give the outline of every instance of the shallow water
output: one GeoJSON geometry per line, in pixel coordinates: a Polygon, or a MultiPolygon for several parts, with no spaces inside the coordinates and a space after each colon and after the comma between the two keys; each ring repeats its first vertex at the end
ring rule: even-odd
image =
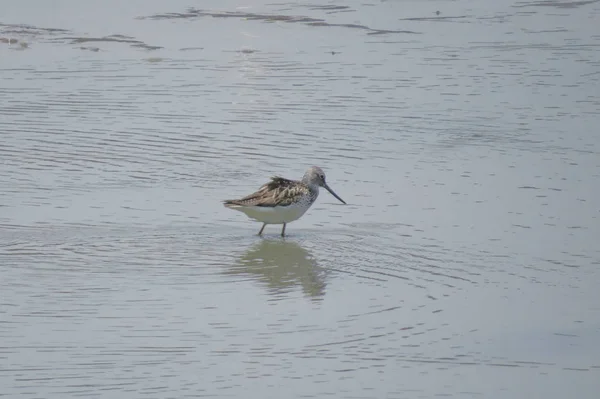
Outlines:
{"type": "Polygon", "coordinates": [[[0,21],[0,187],[0,394],[10,398],[243,396],[270,397],[416,398],[433,396],[595,398],[600,387],[600,250],[599,245],[600,148],[597,130],[599,115],[600,2],[478,2],[414,1],[240,4],[233,2],[203,2],[201,10],[183,2],[104,2],[100,5],[65,0],[46,4],[29,1],[4,4],[0,21]],[[279,226],[267,226],[265,238],[255,236],[261,225],[223,207],[219,200],[246,195],[275,174],[297,179],[313,163],[326,169],[329,185],[348,203],[345,207],[323,190],[315,206],[279,238],[279,226]]]}

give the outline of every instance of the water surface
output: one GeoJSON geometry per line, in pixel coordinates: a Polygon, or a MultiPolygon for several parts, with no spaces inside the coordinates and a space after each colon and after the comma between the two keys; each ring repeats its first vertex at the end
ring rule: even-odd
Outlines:
{"type": "Polygon", "coordinates": [[[0,394],[13,398],[116,397],[335,397],[346,398],[493,397],[595,398],[600,386],[600,272],[600,238],[599,55],[600,2],[478,2],[414,1],[240,4],[233,2],[104,2],[98,5],[65,0],[46,4],[29,1],[4,4],[0,21],[0,186],[0,394]],[[324,190],[313,208],[280,239],[278,226],[267,226],[265,238],[255,236],[261,226],[222,206],[220,200],[249,194],[274,174],[297,179],[312,164],[325,168],[330,186],[348,203],[344,207],[324,190]]]}

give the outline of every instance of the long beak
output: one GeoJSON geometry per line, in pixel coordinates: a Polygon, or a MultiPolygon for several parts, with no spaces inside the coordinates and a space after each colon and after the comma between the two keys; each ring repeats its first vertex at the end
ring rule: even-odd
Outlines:
{"type": "Polygon", "coordinates": [[[325,182],[323,185],[323,187],[326,189],[337,199],[344,204],[346,204],[346,202],[339,197],[325,182]]]}

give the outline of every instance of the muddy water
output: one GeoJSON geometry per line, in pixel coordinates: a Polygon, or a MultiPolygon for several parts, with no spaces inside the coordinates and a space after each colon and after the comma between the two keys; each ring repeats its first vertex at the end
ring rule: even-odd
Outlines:
{"type": "Polygon", "coordinates": [[[412,398],[433,396],[595,398],[600,387],[600,248],[600,207],[599,86],[600,2],[365,2],[241,4],[217,1],[192,8],[185,2],[111,2],[95,5],[67,0],[50,4],[28,1],[3,5],[0,28],[0,392],[10,398],[118,397],[311,397],[412,398]],[[342,206],[325,191],[304,218],[287,226],[288,238],[280,239],[277,226],[267,227],[265,238],[255,236],[261,226],[222,206],[219,200],[246,195],[275,174],[297,179],[313,163],[326,169],[329,184],[349,205],[342,206]]]}

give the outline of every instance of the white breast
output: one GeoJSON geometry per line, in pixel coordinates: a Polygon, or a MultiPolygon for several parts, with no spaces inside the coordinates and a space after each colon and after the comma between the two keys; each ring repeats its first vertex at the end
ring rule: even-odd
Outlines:
{"type": "Polygon", "coordinates": [[[255,206],[230,206],[230,208],[243,212],[250,218],[268,224],[278,224],[289,223],[298,219],[309,209],[313,202],[309,200],[299,202],[286,206],[265,207],[255,206]]]}

